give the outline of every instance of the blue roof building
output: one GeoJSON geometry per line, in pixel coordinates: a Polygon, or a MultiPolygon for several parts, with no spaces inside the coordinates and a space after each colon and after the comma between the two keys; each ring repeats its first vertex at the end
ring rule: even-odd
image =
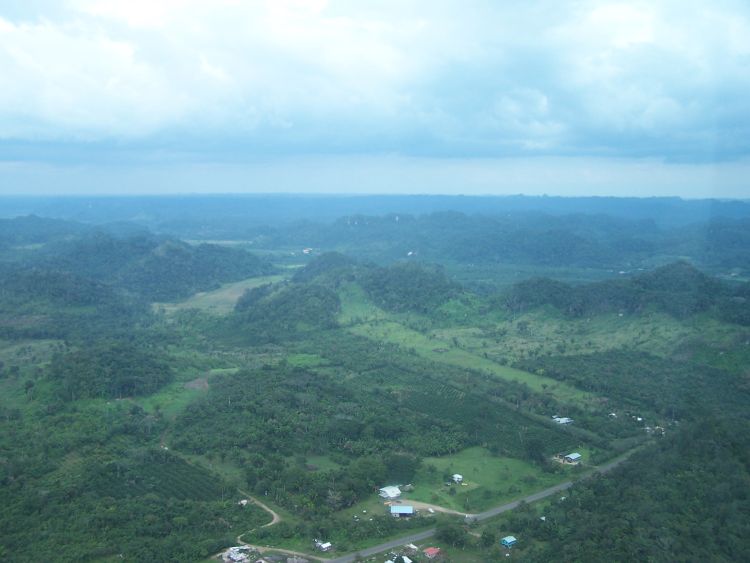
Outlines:
{"type": "Polygon", "coordinates": [[[502,538],[500,542],[502,546],[507,547],[505,548],[510,548],[517,543],[517,539],[513,536],[507,536],[503,538],[502,538]]]}
{"type": "Polygon", "coordinates": [[[398,517],[407,516],[411,516],[415,514],[415,510],[413,506],[403,505],[394,505],[390,507],[390,511],[391,515],[398,517]]]}

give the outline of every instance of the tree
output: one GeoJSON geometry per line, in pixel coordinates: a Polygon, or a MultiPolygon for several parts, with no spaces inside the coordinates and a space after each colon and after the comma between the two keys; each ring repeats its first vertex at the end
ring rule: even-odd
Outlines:
{"type": "Polygon", "coordinates": [[[461,526],[451,522],[443,522],[438,525],[436,533],[436,537],[454,547],[461,547],[467,544],[468,540],[468,532],[461,526]]]}

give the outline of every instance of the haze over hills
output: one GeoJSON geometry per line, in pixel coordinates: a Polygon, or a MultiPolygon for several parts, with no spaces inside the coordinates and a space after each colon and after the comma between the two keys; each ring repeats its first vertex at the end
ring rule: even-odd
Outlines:
{"type": "Polygon", "coordinates": [[[417,215],[448,211],[492,216],[534,214],[557,215],[604,215],[637,221],[650,220],[661,226],[671,227],[706,221],[714,217],[739,219],[750,217],[750,202],[739,200],[701,199],[684,199],[673,197],[630,198],[622,197],[536,197],[522,196],[357,195],[248,194],[161,196],[38,196],[34,197],[4,196],[1,217],[35,214],[46,217],[67,219],[96,224],[127,221],[161,232],[172,232],[181,236],[196,237],[202,226],[206,229],[219,229],[223,221],[225,229],[239,229],[242,225],[275,224],[301,220],[329,222],[348,215],[381,215],[392,213],[417,215]]]}

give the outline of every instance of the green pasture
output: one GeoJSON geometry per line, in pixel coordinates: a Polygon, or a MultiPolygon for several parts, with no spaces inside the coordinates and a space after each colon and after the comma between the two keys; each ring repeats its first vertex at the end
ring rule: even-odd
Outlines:
{"type": "Polygon", "coordinates": [[[403,494],[405,499],[411,499],[453,509],[461,512],[476,513],[513,500],[554,485],[568,478],[567,471],[560,473],[546,473],[533,464],[514,458],[493,456],[486,448],[472,447],[449,456],[425,458],[414,480],[415,491],[403,494]],[[460,486],[444,478],[455,473],[461,474],[465,480],[460,486]]]}
{"type": "Polygon", "coordinates": [[[570,319],[551,309],[542,309],[505,321],[482,327],[481,331],[467,330],[442,329],[434,332],[436,337],[449,340],[455,337],[464,348],[474,353],[510,363],[524,358],[547,355],[574,355],[626,348],[642,351],[661,356],[669,356],[688,338],[705,335],[708,328],[712,339],[719,336],[718,327],[710,328],[710,323],[680,321],[664,314],[622,315],[612,314],[580,319],[570,319]]]}
{"type": "Polygon", "coordinates": [[[313,466],[317,469],[314,470],[324,472],[326,471],[339,469],[341,466],[330,458],[329,456],[321,455],[314,456],[306,456],[306,465],[313,466]]]}
{"type": "Polygon", "coordinates": [[[362,322],[389,318],[388,314],[370,302],[364,291],[358,284],[352,283],[348,283],[343,285],[338,291],[338,295],[341,303],[341,311],[338,318],[339,323],[345,326],[362,322]]]}
{"type": "Polygon", "coordinates": [[[594,398],[591,394],[550,378],[505,366],[466,349],[460,348],[451,340],[444,340],[432,335],[426,335],[410,329],[394,321],[381,321],[355,325],[348,329],[357,334],[374,340],[395,343],[408,350],[413,349],[416,354],[432,361],[480,371],[502,379],[528,385],[530,389],[539,393],[548,393],[561,402],[585,405],[594,398]]]}
{"type": "Polygon", "coordinates": [[[200,292],[183,301],[175,303],[154,303],[154,310],[162,310],[168,314],[187,309],[196,309],[217,315],[225,315],[231,313],[237,301],[246,290],[270,283],[275,283],[286,278],[286,275],[271,275],[251,278],[236,282],[224,284],[218,289],[207,292],[200,292]]]}
{"type": "Polygon", "coordinates": [[[303,353],[291,353],[293,354],[288,354],[283,357],[287,364],[296,367],[309,368],[318,367],[325,363],[325,359],[315,354],[303,353]]]}
{"type": "Polygon", "coordinates": [[[209,386],[211,377],[217,375],[225,373],[236,373],[239,368],[221,368],[209,370],[200,378],[180,377],[176,380],[155,393],[146,397],[134,399],[134,401],[147,411],[152,412],[159,410],[168,420],[172,420],[190,404],[208,391],[199,384],[189,385],[197,379],[205,379],[209,386]]]}

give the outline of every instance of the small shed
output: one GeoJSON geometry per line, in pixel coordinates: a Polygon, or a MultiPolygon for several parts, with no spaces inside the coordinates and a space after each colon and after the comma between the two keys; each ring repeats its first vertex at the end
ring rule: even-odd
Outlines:
{"type": "Polygon", "coordinates": [[[452,479],[455,483],[460,484],[461,484],[463,480],[463,476],[460,474],[453,474],[452,477],[452,479]]]}
{"type": "Polygon", "coordinates": [[[390,508],[390,514],[395,517],[407,517],[415,515],[415,510],[413,506],[403,505],[392,505],[390,508]]]}
{"type": "Polygon", "coordinates": [[[564,460],[569,463],[578,463],[581,461],[582,457],[580,453],[575,452],[569,454],[564,457],[564,460]]]}
{"type": "Polygon", "coordinates": [[[513,536],[507,536],[503,538],[502,538],[500,542],[503,547],[510,548],[516,544],[518,539],[513,536]]]}
{"type": "Polygon", "coordinates": [[[394,499],[400,497],[401,493],[399,487],[395,486],[387,486],[379,489],[379,496],[385,499],[394,499]]]}

